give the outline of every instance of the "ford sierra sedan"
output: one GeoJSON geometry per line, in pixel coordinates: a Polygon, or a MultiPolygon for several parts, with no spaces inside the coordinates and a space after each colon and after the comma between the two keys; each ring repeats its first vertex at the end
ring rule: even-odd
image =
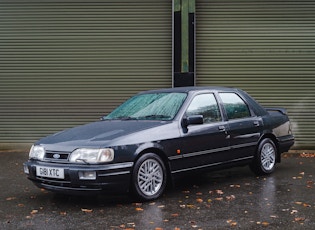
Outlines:
{"type": "Polygon", "coordinates": [[[245,92],[237,88],[214,87],[182,87],[142,92],[132,97],[98,121],[63,131],[44,138],[34,143],[29,152],[29,160],[24,163],[24,171],[29,179],[37,186],[55,192],[74,194],[86,194],[108,192],[114,193],[121,192],[130,193],[142,200],[152,200],[158,198],[165,191],[167,184],[185,173],[195,173],[201,170],[220,169],[235,166],[249,165],[251,170],[258,175],[269,174],[275,170],[276,164],[281,161],[281,153],[288,151],[294,142],[289,119],[285,109],[281,108],[264,108],[245,92]]]}

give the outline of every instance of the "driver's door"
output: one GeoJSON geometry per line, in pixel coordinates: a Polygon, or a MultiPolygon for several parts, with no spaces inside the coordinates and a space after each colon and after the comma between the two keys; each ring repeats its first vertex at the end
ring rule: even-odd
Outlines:
{"type": "Polygon", "coordinates": [[[207,93],[196,95],[191,102],[186,111],[184,119],[188,117],[199,115],[203,116],[203,124],[189,124],[183,128],[181,143],[181,151],[182,157],[173,169],[175,171],[185,171],[203,168],[216,165],[223,161],[229,150],[229,138],[228,134],[229,128],[227,122],[223,121],[221,113],[215,95],[211,93],[207,93]]]}

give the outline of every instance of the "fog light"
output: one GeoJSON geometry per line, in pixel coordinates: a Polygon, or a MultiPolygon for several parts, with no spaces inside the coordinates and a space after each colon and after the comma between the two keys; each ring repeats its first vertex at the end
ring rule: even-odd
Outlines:
{"type": "Polygon", "coordinates": [[[96,172],[94,171],[79,171],[79,179],[82,180],[95,180],[96,178],[96,172]]]}
{"type": "Polygon", "coordinates": [[[27,166],[25,164],[24,167],[24,172],[25,174],[29,174],[29,170],[27,166]]]}

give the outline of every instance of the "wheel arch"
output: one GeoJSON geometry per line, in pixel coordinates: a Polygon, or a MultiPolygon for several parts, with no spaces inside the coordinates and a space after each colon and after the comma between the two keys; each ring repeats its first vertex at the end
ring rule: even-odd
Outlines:
{"type": "Polygon", "coordinates": [[[164,150],[163,150],[162,146],[159,145],[154,143],[148,143],[139,147],[136,152],[135,151],[136,156],[134,160],[134,163],[142,156],[149,153],[153,153],[159,156],[163,162],[167,172],[167,184],[172,186],[173,182],[171,175],[171,171],[169,161],[164,150]]]}
{"type": "MultiPolygon", "coordinates": [[[[264,133],[266,134],[262,135],[258,143],[257,148],[258,148],[260,142],[265,139],[267,138],[271,139],[274,144],[275,144],[277,152],[276,158],[276,162],[279,163],[281,162],[281,153],[279,151],[279,144],[277,139],[275,135],[271,133],[264,133]]],[[[256,150],[257,152],[257,149],[256,150]]]]}

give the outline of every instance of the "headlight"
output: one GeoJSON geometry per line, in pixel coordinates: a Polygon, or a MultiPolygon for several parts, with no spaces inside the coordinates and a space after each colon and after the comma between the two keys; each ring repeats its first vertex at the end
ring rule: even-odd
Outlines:
{"type": "Polygon", "coordinates": [[[30,159],[34,159],[43,160],[45,154],[45,150],[44,147],[43,147],[39,145],[33,145],[30,150],[29,155],[29,157],[30,159]]]}
{"type": "Polygon", "coordinates": [[[101,163],[113,161],[114,157],[114,150],[110,148],[100,149],[91,149],[83,148],[81,149],[77,149],[71,153],[69,160],[70,162],[77,163],[77,162],[84,163],[101,163]]]}

